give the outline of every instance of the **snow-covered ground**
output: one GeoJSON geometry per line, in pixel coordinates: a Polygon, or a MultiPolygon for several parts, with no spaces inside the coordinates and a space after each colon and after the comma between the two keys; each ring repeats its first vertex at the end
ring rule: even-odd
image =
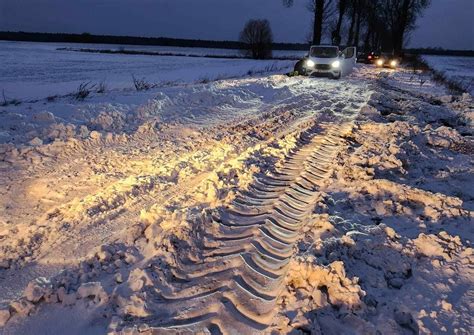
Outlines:
{"type": "MultiPolygon", "coordinates": [[[[108,90],[123,89],[129,89],[133,87],[132,75],[139,79],[143,78],[148,82],[154,84],[184,83],[214,80],[218,78],[226,78],[239,77],[252,73],[275,71],[283,72],[292,68],[294,62],[273,60],[267,61],[257,61],[251,60],[155,56],[108,54],[97,54],[56,50],[63,47],[72,47],[77,48],[84,47],[101,48],[97,45],[10,42],[0,41],[0,93],[4,92],[7,99],[24,101],[64,95],[76,92],[80,84],[85,83],[97,84],[104,82],[108,90]]],[[[197,49],[198,53],[211,52],[215,49],[197,49]]],[[[115,46],[101,46],[106,48],[110,48],[115,46]]],[[[233,52],[226,50],[221,50],[225,52],[233,52]]]]}
{"type": "Polygon", "coordinates": [[[438,56],[424,55],[423,58],[427,63],[431,67],[437,71],[445,75],[447,78],[456,82],[468,92],[472,95],[474,95],[474,57],[465,57],[443,56],[438,56]]]}
{"type": "MultiPolygon", "coordinates": [[[[452,96],[427,76],[420,82],[408,70],[392,71],[359,65],[351,76],[338,81],[324,78],[305,78],[266,74],[201,83],[188,82],[156,87],[143,92],[121,89],[92,94],[80,102],[69,97],[0,107],[0,209],[0,334],[123,334],[216,333],[227,330],[231,333],[398,334],[473,334],[473,250],[473,135],[474,105],[470,95],[452,96]]],[[[213,72],[220,63],[207,63],[206,71],[213,72]]]]}
{"type": "MultiPolygon", "coordinates": [[[[182,55],[201,56],[222,56],[243,57],[244,53],[240,50],[234,49],[199,48],[178,47],[164,46],[146,46],[124,45],[102,44],[86,44],[64,43],[53,43],[57,48],[78,49],[108,50],[121,51],[155,52],[158,53],[170,53],[182,55]]],[[[273,50],[272,55],[277,58],[283,58],[287,57],[292,59],[297,58],[302,58],[308,51],[292,50],[273,50]]]]}

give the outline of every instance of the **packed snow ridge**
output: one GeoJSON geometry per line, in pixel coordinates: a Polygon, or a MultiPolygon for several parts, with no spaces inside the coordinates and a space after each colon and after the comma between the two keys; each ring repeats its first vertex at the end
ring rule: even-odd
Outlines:
{"type": "Polygon", "coordinates": [[[388,71],[362,66],[342,81],[274,75],[172,85],[143,92],[116,91],[74,102],[67,98],[0,108],[3,125],[0,149],[0,203],[0,334],[180,334],[193,333],[392,334],[473,333],[473,261],[473,135],[474,105],[470,94],[454,96],[427,78],[421,86],[409,70],[388,71]]]}

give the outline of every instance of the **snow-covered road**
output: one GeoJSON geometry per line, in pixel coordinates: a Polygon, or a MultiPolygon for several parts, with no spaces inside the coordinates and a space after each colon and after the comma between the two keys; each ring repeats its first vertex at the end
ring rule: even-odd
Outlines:
{"type": "MultiPolygon", "coordinates": [[[[45,268],[49,273],[59,268],[51,265],[61,259],[59,266],[84,256],[94,247],[110,242],[150,207],[157,203],[168,204],[181,201],[172,199],[190,192],[186,187],[206,187],[216,170],[226,166],[243,155],[258,150],[289,134],[295,134],[308,122],[352,119],[371,94],[367,82],[357,75],[343,82],[326,79],[317,80],[294,78],[278,75],[267,77],[216,81],[206,84],[181,85],[136,94],[111,92],[108,96],[92,97],[83,102],[72,102],[67,98],[46,104],[40,103],[7,107],[3,125],[17,145],[3,144],[4,158],[0,163],[2,182],[8,185],[1,194],[6,208],[1,219],[24,237],[26,243],[13,248],[8,240],[2,240],[6,258],[15,259],[27,257],[27,263],[36,262],[48,254],[45,268]],[[11,116],[24,114],[21,119],[11,116]]],[[[36,277],[41,272],[36,266],[19,281],[17,272],[11,274],[11,285],[21,287],[31,279],[29,273],[36,277]]],[[[2,298],[16,293],[7,289],[2,292],[2,298]]],[[[211,204],[223,196],[216,194],[211,204]]],[[[281,149],[265,149],[275,151],[281,156],[281,149]]],[[[181,202],[177,208],[187,207],[181,202]]]]}
{"type": "MultiPolygon", "coordinates": [[[[114,91],[74,101],[67,97],[4,108],[1,117],[0,176],[0,287],[0,321],[9,319],[3,334],[93,334],[133,332],[134,327],[143,333],[198,332],[287,332],[298,329],[318,333],[354,331],[359,334],[451,331],[466,335],[472,327],[468,312],[473,299],[463,288],[472,283],[472,188],[460,186],[472,182],[472,101],[470,97],[441,97],[421,91],[403,75],[362,66],[343,81],[273,75],[214,81],[208,83],[171,85],[142,92],[114,91]],[[431,282],[427,280],[429,272],[441,268],[431,282]],[[50,279],[30,282],[39,275],[50,279]]],[[[445,91],[429,81],[436,93],[445,91]]]]}

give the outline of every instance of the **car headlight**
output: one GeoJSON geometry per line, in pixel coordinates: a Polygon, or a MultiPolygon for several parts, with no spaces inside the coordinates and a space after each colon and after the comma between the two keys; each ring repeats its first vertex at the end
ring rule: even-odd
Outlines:
{"type": "Polygon", "coordinates": [[[306,61],[306,66],[311,68],[312,67],[316,66],[315,65],[315,62],[309,59],[306,61]]]}
{"type": "Polygon", "coordinates": [[[378,59],[380,60],[377,60],[376,64],[379,66],[381,66],[385,63],[384,62],[382,59],[378,59]]]}
{"type": "Polygon", "coordinates": [[[331,64],[332,68],[339,68],[340,66],[340,61],[336,60],[338,61],[335,61],[331,64]]]}
{"type": "Polygon", "coordinates": [[[390,62],[390,66],[392,67],[396,67],[398,64],[399,63],[395,60],[393,60],[390,62]]]}

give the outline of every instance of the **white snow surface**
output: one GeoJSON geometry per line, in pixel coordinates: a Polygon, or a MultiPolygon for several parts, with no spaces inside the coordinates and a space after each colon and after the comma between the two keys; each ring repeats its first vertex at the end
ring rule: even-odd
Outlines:
{"type": "Polygon", "coordinates": [[[430,67],[443,74],[449,79],[457,83],[469,93],[474,96],[474,57],[441,56],[425,55],[423,57],[430,67]]]}
{"type": "MultiPolygon", "coordinates": [[[[58,46],[58,48],[66,48],[75,50],[80,49],[105,50],[124,51],[129,51],[165,53],[170,53],[182,55],[199,56],[221,56],[244,57],[245,51],[234,49],[201,48],[187,47],[161,46],[122,45],[106,44],[67,43],[52,43],[58,46]]],[[[272,50],[272,57],[282,58],[286,57],[292,59],[301,58],[307,54],[308,50],[272,50]]]]}
{"type": "Polygon", "coordinates": [[[346,334],[472,334],[474,302],[472,291],[474,258],[472,217],[474,212],[473,141],[474,108],[471,95],[453,96],[427,76],[358,65],[351,75],[341,80],[289,77],[273,73],[248,76],[249,66],[273,64],[248,61],[197,59],[72,53],[60,54],[65,63],[60,65],[54,45],[5,43],[13,54],[23,56],[21,63],[6,55],[15,69],[0,84],[15,83],[32,95],[65,94],[83,79],[98,80],[103,74],[112,73],[113,89],[89,95],[81,102],[70,96],[0,107],[0,322],[0,334],[118,334],[138,332],[151,333],[144,321],[161,323],[167,316],[153,299],[163,286],[155,284],[156,275],[179,265],[176,259],[188,252],[197,258],[200,254],[198,235],[209,225],[203,213],[231,205],[237,192],[249,193],[249,185],[263,175],[276,177],[275,167],[285,167],[285,160],[299,150],[306,129],[349,129],[328,139],[339,150],[332,157],[318,151],[311,163],[328,160],[331,171],[321,182],[311,215],[303,225],[277,305],[273,333],[304,332],[346,334]],[[151,69],[160,65],[170,82],[140,93],[130,89],[120,67],[154,79],[151,69]],[[193,77],[183,77],[178,62],[189,62],[194,74],[218,74],[224,66],[245,77],[196,83],[193,77]],[[31,73],[31,85],[25,82],[31,73]]]}
{"type": "Polygon", "coordinates": [[[317,111],[321,113],[343,112],[351,106],[337,102],[341,99],[350,99],[358,92],[360,84],[354,78],[341,83],[330,79],[308,80],[291,80],[283,82],[278,79],[269,80],[265,78],[254,78],[216,81],[204,84],[176,84],[139,92],[132,90],[116,90],[103,94],[93,93],[83,101],[78,101],[72,97],[61,97],[52,102],[46,100],[3,107],[0,116],[0,143],[23,143],[39,138],[45,143],[74,136],[80,138],[88,135],[89,131],[99,131],[117,134],[134,132],[143,121],[159,118],[160,121],[207,126],[260,115],[277,106],[291,104],[304,105],[306,111],[317,111]],[[339,108],[333,108],[335,103],[339,108]]]}
{"type": "MultiPolygon", "coordinates": [[[[108,89],[125,89],[133,87],[132,76],[140,79],[144,78],[148,82],[154,84],[184,83],[214,80],[218,78],[226,78],[239,77],[252,73],[275,71],[283,72],[292,68],[294,62],[273,60],[259,61],[244,59],[225,59],[190,57],[158,56],[111,54],[99,54],[56,50],[64,47],[83,48],[114,48],[114,46],[73,44],[10,42],[0,41],[0,93],[3,91],[7,99],[25,100],[42,99],[53,96],[70,94],[76,91],[81,83],[97,84],[104,81],[108,89]]],[[[198,49],[197,53],[205,53],[215,54],[216,50],[198,49]]],[[[171,49],[164,48],[165,53],[171,49]]],[[[190,50],[184,49],[185,54],[190,50]]],[[[226,49],[222,52],[231,52],[226,49]]],[[[173,49],[179,54],[179,50],[173,49]]]]}

